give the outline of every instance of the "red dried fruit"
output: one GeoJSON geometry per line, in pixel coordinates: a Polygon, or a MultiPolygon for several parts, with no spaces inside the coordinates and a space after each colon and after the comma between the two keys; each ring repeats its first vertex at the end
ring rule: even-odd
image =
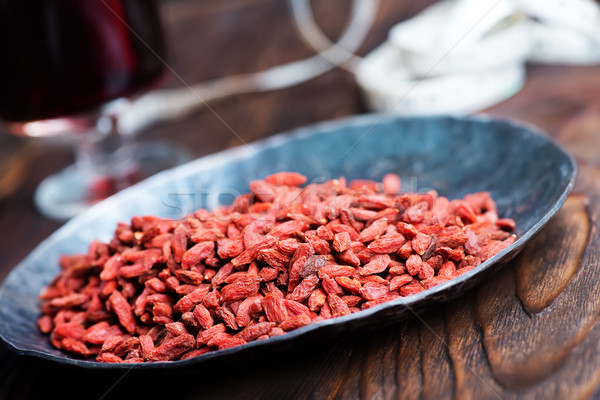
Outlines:
{"type": "Polygon", "coordinates": [[[154,349],[154,342],[153,338],[149,335],[140,335],[139,339],[140,345],[141,354],[145,361],[146,360],[150,360],[152,357],[152,353],[154,349]]]}
{"type": "Polygon", "coordinates": [[[277,238],[273,236],[269,235],[265,235],[259,239],[250,246],[245,249],[241,254],[233,259],[232,262],[235,267],[242,265],[248,264],[256,258],[260,250],[270,248],[277,242],[277,238]]]}
{"type": "Polygon", "coordinates": [[[340,210],[340,219],[342,223],[350,228],[354,228],[353,229],[356,233],[361,232],[364,226],[364,224],[357,221],[356,220],[348,209],[344,209],[340,210]]]}
{"type": "Polygon", "coordinates": [[[302,278],[312,275],[318,274],[320,270],[326,266],[327,262],[327,256],[323,255],[313,255],[308,257],[302,266],[299,273],[302,278]]]}
{"type": "Polygon", "coordinates": [[[44,315],[38,319],[38,326],[41,332],[46,334],[51,332],[54,327],[54,325],[52,319],[53,318],[48,315],[44,315]]]}
{"type": "Polygon", "coordinates": [[[269,231],[269,235],[276,237],[280,239],[288,238],[295,235],[296,233],[301,232],[307,229],[308,225],[304,222],[295,220],[291,220],[289,221],[283,222],[275,226],[269,231]]]}
{"type": "Polygon", "coordinates": [[[231,302],[237,300],[243,299],[247,297],[251,296],[257,293],[259,289],[261,280],[259,276],[248,275],[238,279],[234,282],[230,284],[224,286],[221,290],[221,301],[226,302],[231,302]]]}
{"type": "Polygon", "coordinates": [[[402,274],[404,275],[399,275],[394,277],[390,280],[389,287],[390,291],[396,291],[401,287],[413,281],[413,277],[409,274],[402,274]]]}
{"type": "Polygon", "coordinates": [[[375,300],[365,301],[360,308],[364,310],[375,306],[395,299],[401,296],[392,292],[390,292],[392,293],[388,296],[381,297],[375,300]]]}
{"type": "Polygon", "coordinates": [[[278,296],[271,294],[267,294],[262,300],[263,308],[268,321],[278,324],[282,322],[287,319],[288,313],[282,298],[278,296]]]}
{"type": "Polygon", "coordinates": [[[263,290],[265,295],[270,293],[278,297],[283,298],[284,296],[283,292],[277,286],[277,285],[284,286],[284,283],[281,283],[267,282],[264,287],[263,290]]]}
{"type": "Polygon", "coordinates": [[[339,295],[343,294],[343,290],[341,286],[339,285],[335,279],[328,276],[324,276],[321,283],[323,290],[329,295],[334,294],[339,295]]]}
{"type": "Polygon", "coordinates": [[[418,230],[414,225],[401,221],[396,222],[396,227],[399,233],[410,239],[411,239],[416,236],[419,231],[418,230]]]}
{"type": "Polygon", "coordinates": [[[134,335],[136,328],[136,324],[133,313],[131,307],[124,296],[118,291],[114,291],[110,296],[109,301],[113,310],[117,316],[120,323],[127,332],[134,335]]]}
{"type": "Polygon", "coordinates": [[[280,252],[289,256],[292,256],[298,248],[299,247],[301,243],[299,242],[295,239],[289,238],[291,239],[287,239],[279,241],[276,246],[277,248],[280,252]]]}
{"type": "Polygon", "coordinates": [[[215,288],[224,283],[229,276],[231,275],[234,270],[233,265],[232,263],[226,263],[226,264],[222,266],[212,278],[211,283],[212,287],[215,288]]]}
{"type": "Polygon", "coordinates": [[[456,266],[454,262],[449,260],[444,263],[438,272],[438,276],[447,277],[451,277],[453,276],[455,271],[456,271],[456,266]]]}
{"type": "Polygon", "coordinates": [[[416,254],[412,254],[407,260],[405,265],[407,270],[409,274],[413,276],[418,274],[420,271],[422,267],[423,262],[420,256],[416,254]]]}
{"type": "Polygon", "coordinates": [[[308,304],[309,309],[314,312],[318,311],[325,302],[326,302],[327,298],[327,294],[320,288],[319,288],[314,291],[313,291],[309,297],[308,304]]]}
{"type": "Polygon", "coordinates": [[[333,223],[329,222],[328,226],[332,231],[335,234],[343,232],[347,232],[351,239],[352,240],[357,240],[358,236],[357,232],[352,226],[346,225],[339,221],[340,220],[335,220],[333,223]]]}
{"type": "Polygon", "coordinates": [[[302,277],[301,273],[305,263],[309,257],[315,254],[314,248],[308,244],[303,243],[298,247],[290,261],[289,271],[288,288],[291,292],[294,288],[300,281],[302,277]]]}
{"type": "Polygon", "coordinates": [[[386,229],[388,224],[387,219],[380,219],[375,221],[370,225],[360,232],[358,237],[358,241],[362,242],[366,242],[371,241],[375,239],[384,233],[386,229]]]}
{"type": "Polygon", "coordinates": [[[183,255],[187,249],[190,234],[189,229],[186,225],[182,224],[176,226],[173,232],[173,237],[171,243],[173,255],[175,262],[179,263],[182,261],[183,255]]]}
{"type": "Polygon", "coordinates": [[[324,267],[319,270],[319,278],[323,279],[327,276],[331,278],[335,278],[339,276],[352,276],[356,271],[356,269],[347,265],[331,264],[324,267]]]}
{"type": "Polygon", "coordinates": [[[361,296],[355,295],[346,295],[341,297],[342,299],[350,308],[358,306],[362,301],[363,303],[363,299],[361,296]]]}
{"type": "Polygon", "coordinates": [[[181,316],[181,320],[186,327],[191,332],[195,332],[200,326],[198,322],[194,316],[193,312],[184,312],[181,316]]]}
{"type": "Polygon", "coordinates": [[[309,275],[301,281],[299,285],[294,288],[293,292],[289,293],[286,298],[290,300],[301,301],[309,297],[316,288],[320,281],[319,277],[316,275],[309,275]]]}
{"type": "Polygon", "coordinates": [[[150,354],[150,358],[155,361],[167,361],[176,359],[186,352],[194,348],[196,341],[192,335],[188,334],[182,334],[163,341],[160,345],[154,348],[150,354]]]}
{"type": "Polygon", "coordinates": [[[456,248],[444,247],[440,247],[435,251],[443,257],[445,258],[443,259],[449,259],[453,261],[458,262],[462,261],[465,255],[463,246],[456,248]]]}
{"type": "Polygon", "coordinates": [[[125,339],[121,342],[114,348],[114,352],[117,356],[121,357],[125,357],[130,352],[139,348],[139,338],[134,336],[125,339]]]}
{"type": "Polygon", "coordinates": [[[199,287],[192,292],[182,297],[177,302],[174,306],[174,310],[179,313],[187,312],[192,310],[195,306],[197,304],[204,300],[206,296],[209,292],[209,285],[199,287]]]}
{"type": "Polygon", "coordinates": [[[144,282],[145,286],[152,290],[156,292],[165,292],[167,289],[165,282],[156,277],[148,279],[144,282]]]}
{"type": "Polygon", "coordinates": [[[206,347],[202,347],[204,348],[199,348],[191,350],[187,352],[180,357],[180,360],[185,360],[197,357],[203,354],[210,352],[210,348],[206,347]]]}
{"type": "Polygon", "coordinates": [[[198,346],[205,345],[209,343],[213,338],[216,335],[220,333],[225,333],[226,329],[225,325],[221,323],[222,324],[213,325],[212,327],[201,332],[197,335],[196,342],[198,346]]]}
{"type": "Polygon", "coordinates": [[[400,275],[404,274],[408,271],[407,270],[404,264],[398,261],[396,261],[392,260],[389,265],[388,267],[388,271],[390,275],[400,275]]]}
{"type": "Polygon", "coordinates": [[[329,244],[326,240],[322,239],[317,235],[315,231],[306,231],[305,234],[305,241],[313,248],[315,253],[321,255],[330,253],[330,248],[329,244]]]}
{"type": "Polygon", "coordinates": [[[336,234],[335,233],[332,245],[334,251],[339,252],[343,252],[349,248],[351,244],[352,241],[349,233],[347,232],[341,232],[336,234]]]}
{"type": "Polygon", "coordinates": [[[288,264],[290,261],[290,257],[282,253],[273,247],[269,249],[264,249],[259,251],[260,258],[265,262],[274,268],[281,269],[286,269],[288,264]]]}
{"type": "Polygon", "coordinates": [[[307,325],[312,321],[310,317],[306,315],[298,315],[296,316],[288,317],[286,320],[279,324],[279,328],[285,331],[288,331],[300,328],[301,327],[307,325]]]}
{"type": "Polygon", "coordinates": [[[58,309],[73,308],[79,306],[88,301],[88,296],[81,294],[77,293],[73,293],[62,296],[53,298],[43,304],[51,309],[58,309]]]}
{"type": "Polygon", "coordinates": [[[317,228],[317,236],[322,239],[327,241],[330,242],[332,241],[334,237],[333,233],[327,226],[323,225],[322,225],[317,228]]]}
{"type": "Polygon", "coordinates": [[[103,352],[105,353],[101,353],[97,356],[96,361],[100,362],[113,363],[119,363],[123,362],[123,359],[113,354],[108,352],[103,352]]]}
{"type": "Polygon", "coordinates": [[[419,283],[417,282],[413,282],[415,283],[410,283],[403,286],[398,290],[399,294],[404,297],[418,293],[419,293],[426,289],[419,283]]]}
{"type": "Polygon", "coordinates": [[[342,276],[340,276],[335,278],[336,282],[343,288],[347,291],[354,294],[359,294],[362,287],[362,285],[360,281],[348,277],[342,276]]]}
{"type": "Polygon", "coordinates": [[[178,321],[179,322],[173,322],[165,325],[168,334],[172,336],[176,336],[183,335],[188,333],[183,323],[178,321]]]}
{"type": "Polygon", "coordinates": [[[108,259],[104,264],[103,269],[99,276],[103,280],[111,280],[116,279],[119,273],[119,270],[123,263],[119,254],[115,254],[108,259]]]}
{"type": "Polygon", "coordinates": [[[252,314],[257,314],[263,311],[262,300],[262,295],[256,295],[245,299],[241,302],[236,313],[236,321],[239,327],[247,326],[252,320],[252,314]]]}
{"type": "Polygon", "coordinates": [[[181,284],[174,288],[174,292],[178,294],[178,295],[185,296],[190,294],[196,290],[201,287],[203,287],[206,285],[199,285],[185,284],[181,284]]]}
{"type": "Polygon", "coordinates": [[[239,328],[237,324],[235,315],[228,307],[224,306],[219,306],[215,311],[215,316],[224,322],[227,327],[236,332],[239,328]]]}
{"type": "Polygon", "coordinates": [[[357,196],[356,200],[358,204],[364,208],[375,210],[379,211],[388,208],[393,207],[395,202],[394,200],[390,198],[383,195],[363,193],[357,196]]]}
{"type": "Polygon", "coordinates": [[[307,315],[310,319],[314,319],[316,316],[307,306],[299,302],[292,300],[284,299],[283,303],[288,311],[288,316],[307,315]]]}
{"type": "Polygon", "coordinates": [[[421,256],[423,256],[431,243],[432,239],[431,236],[420,232],[418,232],[412,241],[412,247],[415,252],[416,253],[421,256]]]}
{"type": "Polygon", "coordinates": [[[276,324],[272,322],[258,322],[248,326],[239,332],[236,336],[246,341],[246,342],[254,340],[263,335],[267,335],[276,324]]]}
{"type": "Polygon", "coordinates": [[[238,238],[233,239],[228,237],[226,238],[221,238],[217,240],[217,252],[218,256],[222,259],[234,258],[240,254],[244,249],[244,243],[242,239],[238,238]]]}
{"type": "Polygon", "coordinates": [[[390,290],[388,285],[379,283],[371,282],[366,282],[360,290],[360,295],[366,300],[374,300],[391,295],[392,294],[390,290]]]}
{"type": "Polygon", "coordinates": [[[370,282],[378,283],[379,284],[383,284],[387,285],[388,281],[384,278],[378,275],[374,275],[362,276],[358,274],[357,276],[356,274],[356,279],[362,284],[364,284],[370,282]]]}
{"type": "Polygon", "coordinates": [[[380,253],[387,254],[397,252],[402,246],[406,241],[403,235],[398,234],[391,235],[380,237],[369,244],[368,249],[376,253],[380,253]]]}
{"type": "Polygon", "coordinates": [[[361,263],[361,260],[351,248],[350,248],[337,255],[337,258],[342,262],[350,265],[355,267],[359,267],[361,263]]]}
{"type": "Polygon", "coordinates": [[[307,178],[306,177],[296,172],[280,172],[267,176],[265,179],[266,182],[277,186],[300,186],[307,182],[307,178]]]}
{"type": "Polygon", "coordinates": [[[440,255],[436,255],[429,258],[428,258],[426,262],[435,270],[433,271],[439,271],[443,264],[443,259],[440,255]]]}
{"type": "Polygon", "coordinates": [[[256,279],[258,275],[255,264],[253,261],[248,267],[248,271],[241,271],[235,272],[230,275],[226,278],[224,283],[226,284],[230,284],[235,282],[241,279],[256,279]]]}
{"type": "Polygon", "coordinates": [[[427,263],[425,262],[421,264],[421,268],[418,274],[419,279],[422,281],[432,279],[435,274],[435,270],[427,263]]]}
{"type": "Polygon", "coordinates": [[[204,329],[208,329],[212,327],[214,323],[214,321],[208,309],[201,304],[197,304],[193,311],[193,315],[197,321],[200,326],[204,329]]]}
{"type": "Polygon", "coordinates": [[[259,275],[261,279],[263,282],[267,282],[272,281],[276,279],[279,273],[279,270],[266,266],[268,267],[264,267],[260,270],[259,275]]]}
{"type": "Polygon", "coordinates": [[[388,173],[383,176],[382,180],[383,190],[385,194],[394,195],[400,193],[401,187],[401,178],[397,175],[392,173],[388,173]]]}
{"type": "Polygon", "coordinates": [[[282,329],[278,327],[273,327],[275,328],[272,328],[269,334],[270,337],[279,336],[285,333],[286,332],[282,329]]]}
{"type": "Polygon", "coordinates": [[[371,258],[371,261],[363,267],[359,269],[359,274],[365,276],[367,275],[378,274],[385,271],[392,260],[388,254],[377,254],[371,258]]]}
{"type": "Polygon", "coordinates": [[[101,321],[87,328],[83,334],[81,338],[84,342],[92,344],[101,345],[109,338],[113,336],[121,335],[122,332],[119,326],[115,325],[111,325],[105,321],[101,321]]]}
{"type": "Polygon", "coordinates": [[[404,212],[402,216],[402,220],[408,223],[413,224],[422,222],[425,218],[425,211],[429,209],[429,204],[425,201],[421,201],[407,208],[404,212]]]}
{"type": "MultiPolygon", "coordinates": [[[[206,275],[202,272],[195,270],[185,270],[181,269],[175,271],[175,275],[178,280],[186,284],[194,285],[198,285],[202,283],[205,279],[206,275]]],[[[202,269],[204,268],[199,268],[202,269]]],[[[204,271],[207,272],[209,271],[204,271]]]]}
{"type": "Polygon", "coordinates": [[[514,242],[514,220],[498,217],[496,206],[488,192],[479,192],[451,201],[435,192],[399,194],[401,182],[397,175],[387,174],[381,183],[373,181],[354,181],[347,187],[344,178],[298,187],[306,182],[305,176],[292,172],[282,172],[250,183],[250,192],[237,197],[231,206],[221,206],[212,211],[198,210],[178,221],[149,216],[133,217],[129,224],[119,223],[109,244],[93,240],[86,253],[60,257],[61,272],[40,295],[42,314],[38,321],[39,330],[48,334],[53,345],[82,358],[95,357],[97,361],[134,363],[185,359],[279,335],[315,321],[349,314],[422,291],[466,273],[514,242]]]}
{"type": "Polygon", "coordinates": [[[378,191],[378,185],[376,181],[364,179],[353,179],[353,180],[349,182],[348,187],[351,189],[359,191],[365,190],[367,191],[374,192],[378,191]]]}
{"type": "MultiPolygon", "coordinates": [[[[477,255],[484,260],[490,258],[505,248],[514,243],[515,239],[515,235],[511,235],[506,239],[502,241],[498,240],[492,240],[480,249],[480,251],[477,255]]],[[[460,259],[455,261],[461,261],[460,259]]]]}
{"type": "Polygon", "coordinates": [[[201,261],[211,256],[215,246],[214,242],[211,241],[207,242],[202,242],[198,243],[184,253],[182,258],[182,262],[181,264],[183,269],[188,269],[197,264],[201,261]]]}
{"type": "Polygon", "coordinates": [[[85,328],[80,324],[76,322],[64,322],[56,325],[54,329],[53,334],[60,338],[69,338],[79,340],[81,340],[85,332],[85,328]]]}
{"type": "Polygon", "coordinates": [[[276,191],[273,185],[261,180],[250,181],[249,186],[251,197],[251,202],[254,202],[254,200],[258,200],[261,202],[272,203],[276,196],[276,191]]]}
{"type": "Polygon", "coordinates": [[[507,218],[501,218],[496,221],[496,226],[501,229],[509,232],[514,230],[516,226],[515,221],[511,219],[507,218]]]}
{"type": "Polygon", "coordinates": [[[407,259],[413,252],[412,245],[412,241],[408,240],[410,241],[405,242],[398,250],[396,253],[401,257],[407,259]]]}
{"type": "MultiPolygon", "coordinates": [[[[326,301],[322,304],[322,305],[320,309],[319,318],[323,319],[327,319],[332,318],[332,312],[329,303],[326,301]]],[[[327,300],[327,296],[326,298],[325,300],[327,300]]]]}
{"type": "Polygon", "coordinates": [[[82,341],[68,337],[61,340],[61,348],[67,352],[81,356],[86,357],[90,355],[90,351],[86,345],[82,341]]]}
{"type": "Polygon", "coordinates": [[[337,317],[350,314],[350,310],[348,306],[345,301],[335,294],[329,294],[327,300],[328,304],[330,308],[332,317],[337,317]]]}
{"type": "Polygon", "coordinates": [[[113,336],[107,339],[103,344],[101,348],[101,352],[113,352],[117,347],[118,346],[125,341],[124,337],[119,335],[117,336],[113,336]]]}
{"type": "Polygon", "coordinates": [[[477,222],[477,216],[470,204],[465,201],[455,200],[450,203],[454,206],[454,213],[461,218],[462,221],[467,224],[477,222]]]}

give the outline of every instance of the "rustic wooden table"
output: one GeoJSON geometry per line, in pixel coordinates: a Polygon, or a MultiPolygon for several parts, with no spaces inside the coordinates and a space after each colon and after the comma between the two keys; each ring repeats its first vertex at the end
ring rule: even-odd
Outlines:
{"type": "MultiPolygon", "coordinates": [[[[559,213],[515,260],[490,279],[457,299],[403,323],[373,332],[330,338],[297,351],[284,352],[281,357],[238,365],[222,365],[189,373],[150,373],[89,371],[18,356],[0,344],[0,397],[9,399],[70,398],[143,398],[274,399],[319,398],[362,399],[444,399],[567,399],[600,398],[600,284],[598,220],[600,213],[600,67],[531,66],[525,87],[512,98],[485,112],[533,123],[553,136],[578,159],[580,170],[576,188],[559,213]]],[[[295,32],[285,1],[278,0],[177,0],[163,4],[170,51],[169,64],[185,82],[190,84],[225,75],[254,71],[312,55],[295,32]]],[[[182,120],[153,127],[144,134],[143,139],[166,139],[187,147],[196,157],[249,142],[304,124],[366,112],[351,74],[337,69],[307,83],[278,92],[237,96],[213,104],[182,120]]],[[[38,215],[31,200],[36,186],[49,172],[58,171],[73,161],[69,148],[43,146],[38,141],[0,135],[0,280],[42,240],[61,225],[38,215]]],[[[383,0],[376,24],[359,54],[364,54],[383,40],[392,25],[426,7],[431,1],[407,1],[383,0]]],[[[317,21],[333,39],[341,32],[348,15],[348,1],[342,0],[314,2],[317,21]]],[[[181,84],[173,77],[170,86],[181,84]]]]}

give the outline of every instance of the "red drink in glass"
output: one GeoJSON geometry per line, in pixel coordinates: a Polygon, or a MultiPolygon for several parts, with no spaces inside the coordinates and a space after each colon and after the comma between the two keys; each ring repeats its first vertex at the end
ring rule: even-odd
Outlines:
{"type": "Polygon", "coordinates": [[[132,134],[120,135],[119,117],[129,104],[128,100],[156,85],[164,70],[162,55],[164,48],[159,10],[155,0],[0,0],[0,121],[7,132],[31,136],[52,136],[65,134],[76,147],[76,164],[46,178],[38,187],[35,197],[37,208],[48,217],[59,219],[67,219],[83,211],[96,202],[137,181],[188,159],[186,152],[166,144],[134,143],[132,134]]]}
{"type": "Polygon", "coordinates": [[[162,60],[163,46],[160,20],[155,2],[146,0],[0,0],[0,53],[3,59],[0,63],[0,118],[7,122],[40,120],[59,117],[88,111],[115,99],[129,97],[157,81],[163,70],[162,60]]]}

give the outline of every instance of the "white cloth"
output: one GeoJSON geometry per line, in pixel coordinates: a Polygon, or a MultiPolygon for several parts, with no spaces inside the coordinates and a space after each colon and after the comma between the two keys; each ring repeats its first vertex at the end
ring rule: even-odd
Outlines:
{"type": "Polygon", "coordinates": [[[356,69],[357,80],[371,109],[375,111],[405,115],[464,114],[475,112],[504,100],[516,93],[525,81],[525,62],[568,64],[600,64],[600,6],[591,0],[445,0],[434,4],[413,18],[398,24],[391,29],[387,41],[363,59],[356,69]]]}

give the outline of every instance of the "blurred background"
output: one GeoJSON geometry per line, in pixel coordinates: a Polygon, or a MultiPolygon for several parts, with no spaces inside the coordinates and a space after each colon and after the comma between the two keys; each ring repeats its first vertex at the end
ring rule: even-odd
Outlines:
{"type": "MultiPolygon", "coordinates": [[[[299,33],[288,2],[279,0],[164,0],[159,3],[165,30],[168,71],[161,89],[182,88],[229,76],[256,72],[314,56],[316,52],[299,33]]],[[[237,94],[203,104],[188,114],[176,119],[156,123],[137,133],[141,141],[166,140],[189,151],[192,158],[252,142],[271,135],[308,124],[373,111],[387,111],[386,107],[375,109],[357,82],[356,69],[346,65],[342,68],[333,68],[305,82],[278,90],[237,94]]],[[[585,115],[585,129],[592,131],[597,121],[593,117],[600,101],[595,96],[600,86],[600,67],[596,66],[597,47],[583,53],[591,56],[586,60],[565,59],[529,60],[527,54],[512,63],[523,66],[523,76],[513,76],[514,82],[496,101],[473,111],[520,119],[534,124],[554,135],[563,128],[568,145],[577,148],[577,142],[568,143],[568,131],[585,115]]],[[[16,264],[39,242],[64,223],[43,217],[35,208],[33,198],[37,186],[48,175],[59,171],[73,162],[72,148],[67,144],[45,139],[17,137],[1,132],[0,137],[0,227],[5,233],[0,241],[0,257],[7,266],[16,264]]],[[[460,50],[455,44],[470,41],[462,39],[485,34],[474,30],[491,9],[500,10],[503,1],[472,2],[472,4],[488,4],[488,9],[472,7],[453,19],[472,24],[452,31],[458,40],[437,48],[441,53],[427,66],[407,77],[404,68],[392,63],[389,81],[392,88],[400,80],[409,94],[413,94],[432,77],[440,77],[437,70],[452,52],[460,50]]],[[[382,0],[377,3],[370,26],[355,55],[368,57],[390,38],[390,33],[397,24],[411,19],[438,2],[431,0],[406,1],[382,0]]],[[[332,43],[339,39],[352,16],[352,2],[345,0],[319,0],[311,2],[314,22],[332,43]]],[[[540,1],[530,0],[531,9],[524,11],[523,2],[500,16],[492,32],[506,28],[507,15],[534,13],[531,21],[544,22],[534,11],[540,1]]],[[[430,44],[418,29],[409,32],[409,42],[430,44]]],[[[407,111],[400,103],[410,97],[400,93],[392,103],[398,103],[397,111],[407,111]]],[[[589,6],[599,7],[597,2],[581,0],[589,6]]],[[[451,13],[445,9],[441,14],[450,21],[451,13]]],[[[551,20],[550,31],[562,23],[551,20]]],[[[1,270],[0,281],[10,269],[1,270]]]]}

